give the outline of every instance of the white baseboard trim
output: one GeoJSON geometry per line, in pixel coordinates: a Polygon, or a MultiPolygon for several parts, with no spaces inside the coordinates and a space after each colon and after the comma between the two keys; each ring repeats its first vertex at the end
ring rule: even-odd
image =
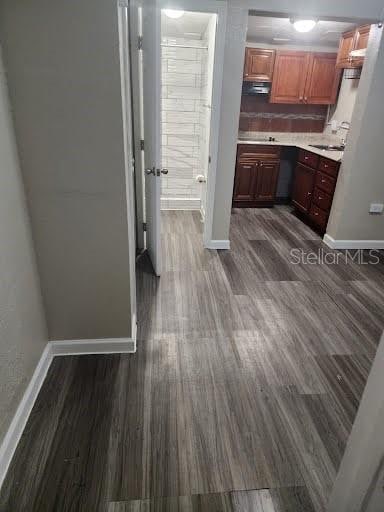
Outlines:
{"type": "Polygon", "coordinates": [[[200,198],[182,198],[168,197],[166,196],[161,198],[161,210],[200,210],[201,202],[200,198]]]}
{"type": "Polygon", "coordinates": [[[230,241],[228,240],[210,240],[206,242],[205,241],[204,247],[208,249],[225,250],[229,250],[230,248],[230,241]]]}
{"type": "Polygon", "coordinates": [[[336,240],[327,234],[325,234],[323,240],[325,244],[329,247],[333,249],[343,249],[347,250],[358,249],[362,250],[365,249],[372,249],[370,250],[379,249],[384,249],[384,240],[336,240]]]}
{"type": "Polygon", "coordinates": [[[28,419],[52,361],[55,356],[98,354],[129,353],[136,353],[136,339],[137,327],[136,318],[132,318],[132,338],[120,338],[85,340],[61,340],[48,342],[42,354],[12,421],[0,447],[0,490],[4,480],[15,451],[25,427],[28,419]]]}
{"type": "Polygon", "coordinates": [[[81,339],[77,340],[59,340],[51,341],[52,352],[53,356],[81,355],[100,354],[125,353],[134,353],[136,350],[136,342],[131,338],[113,338],[109,339],[105,339],[85,340],[81,339]]]}
{"type": "Polygon", "coordinates": [[[2,485],[15,451],[25,427],[30,414],[38,394],[47,374],[49,368],[53,359],[52,348],[49,342],[43,352],[16,412],[0,447],[0,489],[2,485]]]}

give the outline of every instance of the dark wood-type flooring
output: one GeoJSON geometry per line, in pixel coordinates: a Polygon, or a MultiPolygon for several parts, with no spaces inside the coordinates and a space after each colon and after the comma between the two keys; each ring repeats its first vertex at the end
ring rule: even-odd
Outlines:
{"type": "Polygon", "coordinates": [[[138,263],[139,316],[138,351],[133,355],[80,356],[55,358],[21,439],[0,495],[0,511],[59,511],[121,512],[125,511],[248,512],[324,512],[384,323],[384,264],[366,265],[356,263],[306,264],[290,261],[291,248],[338,254],[326,248],[318,237],[285,207],[272,209],[234,210],[231,227],[231,251],[203,251],[201,237],[202,226],[197,212],[167,212],[163,214],[164,273],[159,280],[152,275],[145,255],[138,263]]]}

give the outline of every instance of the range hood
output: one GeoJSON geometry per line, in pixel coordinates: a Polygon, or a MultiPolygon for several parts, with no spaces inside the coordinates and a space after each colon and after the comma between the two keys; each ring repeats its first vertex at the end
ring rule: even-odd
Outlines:
{"type": "Polygon", "coordinates": [[[242,94],[245,95],[269,95],[271,86],[270,82],[243,82],[243,87],[242,94]]]}

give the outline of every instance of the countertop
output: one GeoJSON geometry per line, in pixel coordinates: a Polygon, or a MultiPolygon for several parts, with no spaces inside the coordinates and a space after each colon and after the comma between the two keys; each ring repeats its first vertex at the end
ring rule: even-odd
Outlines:
{"type": "MultiPolygon", "coordinates": [[[[246,135],[242,136],[240,135],[238,139],[238,144],[246,144],[267,145],[288,146],[295,147],[306,150],[324,157],[337,162],[341,162],[344,152],[342,151],[335,151],[323,150],[310,146],[310,143],[315,144],[329,144],[330,142],[323,139],[316,140],[311,138],[311,140],[307,141],[303,140],[299,140],[293,137],[290,140],[286,135],[282,141],[277,135],[275,141],[264,140],[260,140],[258,137],[252,138],[252,136],[246,135]]],[[[330,143],[335,143],[334,141],[330,143]]]]}

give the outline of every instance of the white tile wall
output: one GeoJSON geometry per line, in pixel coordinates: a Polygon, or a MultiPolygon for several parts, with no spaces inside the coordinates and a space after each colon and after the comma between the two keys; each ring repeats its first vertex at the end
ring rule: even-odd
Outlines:
{"type": "MultiPolygon", "coordinates": [[[[162,193],[161,208],[166,209],[200,209],[200,192],[201,184],[196,182],[196,176],[202,173],[201,165],[202,161],[202,134],[205,138],[205,133],[200,126],[205,117],[202,113],[202,103],[207,80],[203,78],[207,49],[168,47],[162,46],[162,166],[169,170],[169,174],[162,178],[162,193]]],[[[175,44],[187,44],[195,46],[206,46],[206,41],[190,40],[183,38],[164,38],[162,43],[175,44]]]]}

